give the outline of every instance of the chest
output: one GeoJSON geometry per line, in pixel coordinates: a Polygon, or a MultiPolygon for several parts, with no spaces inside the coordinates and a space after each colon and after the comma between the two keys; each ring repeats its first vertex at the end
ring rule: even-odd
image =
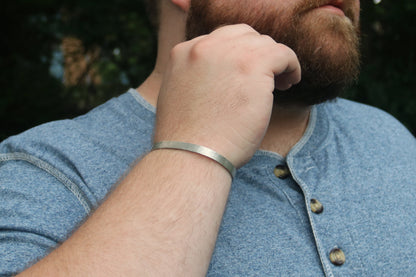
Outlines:
{"type": "MultiPolygon", "coordinates": [[[[220,230],[208,276],[413,276],[416,271],[416,258],[412,252],[416,247],[416,200],[416,181],[407,174],[383,174],[383,168],[371,167],[367,170],[356,170],[359,164],[341,169],[335,174],[329,164],[326,172],[322,171],[319,166],[305,163],[299,171],[293,170],[287,178],[277,178],[274,164],[269,163],[260,169],[243,170],[234,184],[220,230]]],[[[406,172],[413,169],[407,167],[406,172]]]]}

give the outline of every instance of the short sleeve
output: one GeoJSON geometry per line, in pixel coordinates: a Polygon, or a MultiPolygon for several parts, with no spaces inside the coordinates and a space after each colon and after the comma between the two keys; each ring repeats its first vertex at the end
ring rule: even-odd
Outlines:
{"type": "Polygon", "coordinates": [[[42,258],[68,238],[71,233],[81,224],[88,214],[88,210],[77,195],[59,176],[59,172],[52,172],[41,167],[35,158],[19,159],[14,154],[0,154],[0,276],[9,276],[19,273],[42,258]]]}

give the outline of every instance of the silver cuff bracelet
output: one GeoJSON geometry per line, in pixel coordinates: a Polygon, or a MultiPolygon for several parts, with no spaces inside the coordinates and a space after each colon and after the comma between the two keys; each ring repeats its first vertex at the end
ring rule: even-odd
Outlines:
{"type": "Polygon", "coordinates": [[[209,158],[215,161],[224,167],[230,174],[233,180],[236,173],[236,169],[232,163],[223,156],[209,148],[202,146],[194,144],[182,142],[172,141],[162,141],[154,144],[151,150],[164,149],[170,149],[183,150],[191,152],[196,153],[209,158]]]}

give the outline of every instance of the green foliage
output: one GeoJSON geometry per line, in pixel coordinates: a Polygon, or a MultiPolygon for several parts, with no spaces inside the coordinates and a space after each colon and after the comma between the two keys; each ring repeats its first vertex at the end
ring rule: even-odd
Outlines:
{"type": "Polygon", "coordinates": [[[152,69],[156,50],[155,37],[146,16],[142,1],[122,0],[64,0],[60,1],[50,0],[9,0],[1,6],[0,15],[7,24],[6,29],[2,36],[2,54],[0,60],[0,140],[47,121],[71,117],[81,114],[131,87],[136,87],[152,69]],[[64,85],[62,77],[51,74],[51,65],[58,63],[58,68],[63,66],[63,58],[56,60],[56,54],[62,52],[61,45],[64,37],[74,37],[83,41],[84,53],[99,47],[99,59],[91,65],[101,78],[101,82],[97,84],[85,82],[73,85],[64,85]]]}
{"type": "Polygon", "coordinates": [[[416,2],[412,0],[390,1],[383,0],[379,5],[375,5],[370,1],[362,1],[362,24],[363,40],[362,44],[363,52],[362,74],[357,85],[347,93],[349,98],[375,106],[387,111],[392,114],[407,126],[413,134],[416,134],[416,64],[416,2]]]}
{"type": "MultiPolygon", "coordinates": [[[[52,120],[71,117],[81,114],[110,98],[124,92],[127,88],[138,86],[152,69],[156,49],[155,38],[145,14],[144,4],[138,0],[6,0],[0,11],[0,15],[6,23],[6,27],[2,34],[0,65],[0,140],[38,124],[52,120]],[[99,58],[90,65],[101,78],[101,83],[85,82],[74,85],[64,85],[61,77],[51,73],[51,65],[61,66],[63,59],[55,55],[60,53],[62,38],[75,37],[83,41],[84,53],[99,48],[99,58]]],[[[363,55],[362,72],[359,82],[347,92],[346,97],[379,107],[391,113],[406,125],[416,135],[416,95],[415,60],[416,2],[412,0],[389,1],[384,0],[376,6],[371,0],[362,1],[362,27],[363,39],[362,43],[363,55]]]]}

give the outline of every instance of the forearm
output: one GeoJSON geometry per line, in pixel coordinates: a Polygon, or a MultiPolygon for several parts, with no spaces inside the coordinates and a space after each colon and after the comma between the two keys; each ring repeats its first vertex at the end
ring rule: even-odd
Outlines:
{"type": "MultiPolygon", "coordinates": [[[[70,239],[45,259],[27,271],[38,276],[48,275],[95,276],[200,276],[206,273],[229,192],[231,180],[229,173],[218,163],[196,154],[177,150],[158,150],[150,153],[136,166],[105,202],[70,239]]],[[[235,166],[239,167],[249,160],[258,148],[269,124],[273,105],[273,89],[284,90],[299,82],[301,77],[301,68],[295,53],[287,47],[243,24],[219,28],[210,34],[179,44],[172,50],[158,97],[154,141],[179,141],[201,145],[212,149],[226,158],[235,166]]]]}
{"type": "Polygon", "coordinates": [[[50,275],[59,276],[113,276],[117,275],[124,276],[201,276],[206,274],[229,191],[231,180],[230,175],[222,166],[211,160],[196,154],[174,150],[153,151],[136,165],[109,197],[81,227],[60,247],[43,260],[24,272],[21,276],[32,274],[38,276],[50,275]]]}

